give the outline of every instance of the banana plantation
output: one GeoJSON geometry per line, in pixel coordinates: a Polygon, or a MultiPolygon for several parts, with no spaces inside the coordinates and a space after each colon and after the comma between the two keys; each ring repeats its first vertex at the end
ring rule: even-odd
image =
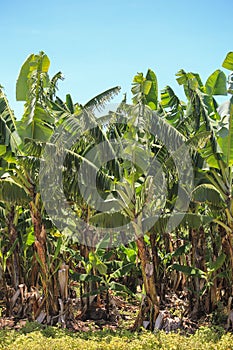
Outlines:
{"type": "Polygon", "coordinates": [[[74,326],[79,320],[118,324],[129,304],[135,309],[131,330],[144,327],[150,330],[161,329],[168,331],[184,327],[185,321],[196,322],[205,317],[231,330],[233,320],[232,304],[233,294],[233,87],[233,52],[228,53],[221,63],[224,70],[216,69],[204,83],[199,74],[180,70],[176,75],[177,83],[184,89],[183,97],[179,98],[169,85],[159,92],[156,74],[150,69],[144,74],[138,72],[132,80],[132,97],[125,96],[114,110],[108,109],[109,102],[120,93],[120,87],[114,87],[101,93],[82,105],[67,94],[64,100],[59,95],[59,86],[63,79],[61,72],[51,77],[49,73],[50,60],[44,52],[29,55],[21,67],[16,84],[16,100],[24,102],[24,112],[21,119],[16,119],[3,88],[0,89],[0,318],[10,318],[17,322],[23,319],[46,325],[74,326]]]}

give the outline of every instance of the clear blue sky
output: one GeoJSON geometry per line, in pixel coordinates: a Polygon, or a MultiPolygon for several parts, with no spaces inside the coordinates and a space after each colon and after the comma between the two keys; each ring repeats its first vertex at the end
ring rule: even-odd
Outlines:
{"type": "Polygon", "coordinates": [[[187,71],[199,72],[204,80],[217,68],[221,68],[221,64],[227,52],[233,51],[233,0],[197,0],[193,1],[175,0],[124,0],[113,1],[99,0],[71,0],[7,1],[3,0],[1,4],[1,17],[0,21],[1,45],[0,84],[4,86],[5,91],[18,118],[22,112],[22,103],[15,102],[15,83],[21,65],[30,53],[37,53],[42,50],[48,55],[51,61],[50,75],[62,70],[66,80],[60,83],[59,94],[63,99],[66,93],[71,93],[74,101],[84,103],[97,94],[113,86],[118,85],[122,86],[122,93],[127,92],[130,98],[131,81],[136,72],[146,72],[147,68],[153,69],[157,74],[160,90],[166,85],[171,85],[179,95],[181,90],[175,80],[175,74],[181,67],[187,71]]]}

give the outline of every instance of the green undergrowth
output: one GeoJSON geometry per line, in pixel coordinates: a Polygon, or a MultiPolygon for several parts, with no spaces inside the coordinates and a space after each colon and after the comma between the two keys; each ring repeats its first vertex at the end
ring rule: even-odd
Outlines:
{"type": "Polygon", "coordinates": [[[87,350],[100,350],[104,349],[111,350],[148,350],[152,349],[169,350],[203,350],[201,349],[228,350],[233,349],[233,335],[230,333],[225,333],[222,328],[201,328],[193,335],[188,336],[172,333],[167,334],[163,332],[158,332],[154,334],[148,331],[143,330],[138,333],[132,333],[128,331],[122,331],[103,330],[96,332],[73,332],[53,327],[43,328],[39,325],[33,323],[27,325],[18,331],[14,330],[0,330],[0,349],[9,350],[60,350],[76,349],[87,350]]]}

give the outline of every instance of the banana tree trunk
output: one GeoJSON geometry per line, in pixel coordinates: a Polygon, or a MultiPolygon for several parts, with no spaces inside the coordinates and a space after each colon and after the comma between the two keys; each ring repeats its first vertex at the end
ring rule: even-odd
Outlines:
{"type": "MultiPolygon", "coordinates": [[[[31,281],[33,286],[37,286],[38,282],[38,277],[40,273],[44,300],[40,305],[45,305],[45,310],[47,318],[47,323],[50,323],[52,317],[58,314],[59,310],[57,290],[58,290],[58,281],[50,276],[51,271],[50,270],[51,267],[47,266],[46,255],[47,255],[46,238],[46,230],[44,225],[42,219],[41,213],[39,209],[39,194],[35,194],[34,200],[30,202],[30,210],[33,226],[34,227],[35,243],[34,242],[35,251],[34,264],[32,270],[32,277],[31,281]]],[[[36,318],[42,310],[38,309],[38,311],[34,318],[36,318]]]]}
{"type": "Polygon", "coordinates": [[[48,269],[46,263],[46,231],[44,225],[43,225],[41,216],[39,211],[36,206],[34,201],[33,200],[30,204],[30,212],[34,229],[35,239],[35,251],[37,254],[37,259],[34,259],[34,263],[32,277],[32,284],[35,285],[37,284],[39,271],[41,271],[42,279],[42,283],[44,291],[45,293],[46,291],[46,284],[45,280],[48,272],[48,269]]]}
{"type": "Polygon", "coordinates": [[[141,265],[141,269],[143,281],[145,292],[145,298],[142,303],[138,316],[134,325],[134,329],[139,329],[142,325],[144,320],[149,321],[149,326],[151,330],[153,329],[156,319],[159,313],[159,301],[156,289],[155,270],[153,262],[153,258],[150,253],[149,248],[146,244],[143,236],[142,236],[135,240],[138,248],[138,254],[140,259],[141,265]]]}

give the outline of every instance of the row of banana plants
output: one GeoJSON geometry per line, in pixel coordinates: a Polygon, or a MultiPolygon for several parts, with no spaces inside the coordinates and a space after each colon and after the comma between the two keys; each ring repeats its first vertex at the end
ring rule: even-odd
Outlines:
{"type": "MultiPolygon", "coordinates": [[[[95,112],[104,107],[121,90],[118,86],[105,91],[83,105],[74,102],[68,93],[64,102],[58,95],[58,82],[63,79],[60,71],[50,79],[49,73],[50,61],[46,54],[42,52],[29,56],[21,68],[16,85],[16,99],[26,103],[21,120],[16,120],[2,87],[0,94],[0,289],[4,315],[52,324],[59,322],[65,325],[75,317],[92,318],[93,299],[98,307],[105,306],[107,320],[111,318],[112,295],[117,293],[140,300],[140,306],[134,328],[139,328],[146,319],[153,330],[161,309],[165,308],[169,292],[181,297],[186,297],[189,302],[180,312],[195,319],[216,309],[219,303],[231,307],[233,259],[232,241],[233,219],[232,176],[233,154],[233,101],[231,95],[233,90],[231,76],[227,79],[225,73],[219,69],[212,73],[204,84],[198,74],[180,70],[177,74],[177,81],[184,89],[186,101],[182,101],[168,85],[159,93],[156,75],[150,68],[145,76],[140,72],[134,77],[132,85],[132,103],[127,102],[126,95],[115,111],[110,111],[98,118],[95,112]],[[79,315],[75,313],[73,303],[75,296],[79,299],[79,315]],[[225,96],[226,101],[219,106],[217,96],[225,96]]],[[[226,69],[233,71],[233,53],[229,52],[222,65],[226,69]]]]}

